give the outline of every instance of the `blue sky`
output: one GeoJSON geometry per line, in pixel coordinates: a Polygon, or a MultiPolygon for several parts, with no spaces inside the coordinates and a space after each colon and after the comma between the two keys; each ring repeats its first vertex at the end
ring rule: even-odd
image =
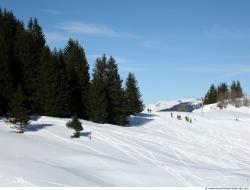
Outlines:
{"type": "Polygon", "coordinates": [[[70,37],[78,40],[84,48],[91,69],[96,58],[104,53],[115,57],[119,65],[121,76],[125,80],[129,71],[135,73],[143,96],[143,100],[146,104],[164,100],[187,98],[198,98],[205,94],[211,83],[217,84],[225,81],[229,83],[233,80],[240,80],[246,92],[250,95],[250,1],[214,0],[125,0],[51,0],[36,1],[32,0],[0,0],[0,7],[12,10],[17,17],[27,23],[30,17],[37,17],[45,33],[48,45],[52,48],[63,48],[70,37]]]}

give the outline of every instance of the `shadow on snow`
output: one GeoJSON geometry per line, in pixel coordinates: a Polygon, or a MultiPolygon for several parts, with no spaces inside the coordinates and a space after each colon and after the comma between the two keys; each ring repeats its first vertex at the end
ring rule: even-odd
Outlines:
{"type": "Polygon", "coordinates": [[[28,125],[26,128],[25,126],[25,131],[35,132],[48,127],[53,125],[51,124],[32,124],[28,125]]]}
{"type": "Polygon", "coordinates": [[[129,119],[129,122],[128,127],[138,127],[150,122],[154,120],[152,118],[157,115],[144,113],[139,113],[129,119]]]}
{"type": "Polygon", "coordinates": [[[91,131],[89,132],[80,132],[80,136],[89,137],[91,135],[91,131]]]}

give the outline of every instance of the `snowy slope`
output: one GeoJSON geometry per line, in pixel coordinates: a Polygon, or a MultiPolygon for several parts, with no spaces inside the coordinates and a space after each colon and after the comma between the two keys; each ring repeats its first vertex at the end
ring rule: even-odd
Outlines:
{"type": "Polygon", "coordinates": [[[143,113],[131,118],[131,127],[122,127],[105,124],[104,125],[83,121],[84,132],[92,132],[92,140],[83,135],[80,139],[70,139],[72,131],[66,128],[65,123],[69,120],[49,117],[41,117],[34,121],[27,132],[20,134],[14,133],[8,124],[1,118],[0,123],[0,186],[250,186],[250,115],[249,109],[241,111],[223,110],[207,110],[202,118],[202,112],[198,110],[193,113],[174,113],[174,117],[178,114],[184,116],[188,115],[194,120],[192,124],[169,117],[171,113],[152,111],[151,115],[143,113]],[[235,121],[236,114],[240,121],[235,121]]]}

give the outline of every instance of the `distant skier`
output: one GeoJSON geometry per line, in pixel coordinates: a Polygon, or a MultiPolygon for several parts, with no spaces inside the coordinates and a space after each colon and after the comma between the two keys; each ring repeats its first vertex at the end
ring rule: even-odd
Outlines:
{"type": "Polygon", "coordinates": [[[173,118],[173,113],[171,111],[171,118],[173,118]]]}

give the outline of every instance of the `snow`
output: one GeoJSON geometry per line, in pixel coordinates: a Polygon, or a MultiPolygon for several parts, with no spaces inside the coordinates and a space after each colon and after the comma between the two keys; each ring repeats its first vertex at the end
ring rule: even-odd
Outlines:
{"type": "MultiPolygon", "coordinates": [[[[143,113],[130,117],[131,127],[123,127],[106,124],[97,124],[82,120],[84,130],[80,139],[70,139],[73,131],[66,128],[65,124],[70,119],[64,119],[48,117],[39,117],[31,121],[31,125],[24,134],[14,133],[10,124],[5,122],[4,118],[0,119],[0,186],[221,186],[250,186],[250,108],[243,107],[239,108],[229,107],[224,110],[219,110],[213,105],[204,106],[203,113],[201,108],[192,113],[174,112],[174,118],[171,117],[169,112],[157,112],[156,108],[151,114],[143,113]],[[177,114],[183,117],[188,116],[192,119],[192,123],[176,119],[177,114]],[[91,140],[85,135],[89,132],[93,132],[91,140]]],[[[166,102],[162,107],[172,105],[174,102],[166,102]]]]}

